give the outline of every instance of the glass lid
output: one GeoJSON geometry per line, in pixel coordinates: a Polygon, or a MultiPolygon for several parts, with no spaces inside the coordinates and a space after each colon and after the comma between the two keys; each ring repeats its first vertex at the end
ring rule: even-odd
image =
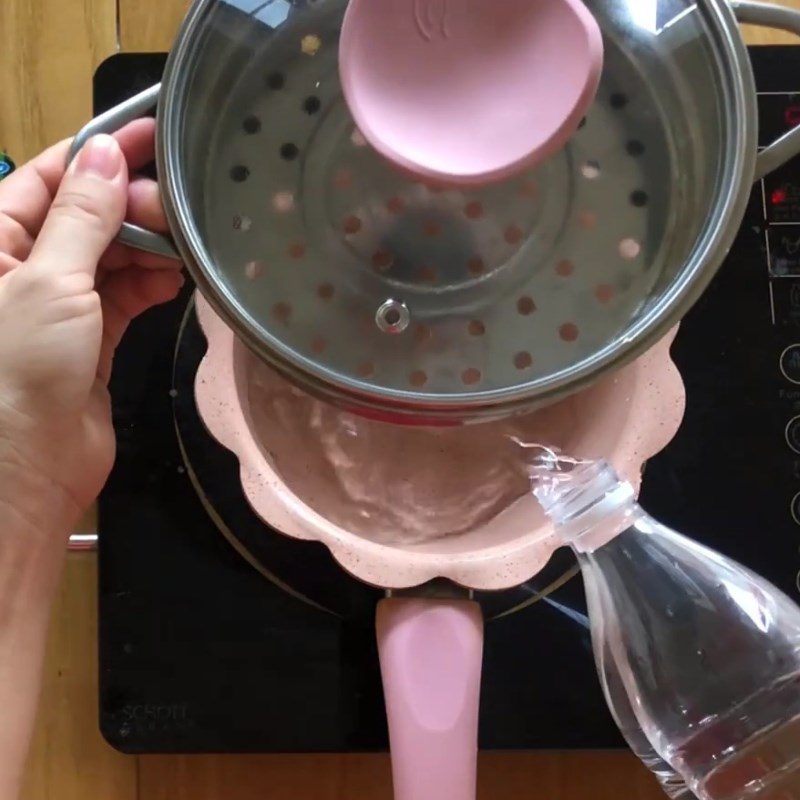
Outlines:
{"type": "Polygon", "coordinates": [[[587,4],[600,23],[604,39],[604,68],[597,98],[568,146],[534,170],[476,190],[431,184],[400,172],[369,147],[351,117],[338,79],[339,35],[347,3],[342,0],[218,0],[196,4],[184,32],[188,36],[167,144],[175,154],[175,195],[185,198],[176,210],[203,272],[201,289],[236,322],[262,356],[311,380],[358,395],[396,402],[475,403],[524,398],[617,356],[665,295],[687,282],[687,267],[720,227],[720,198],[736,145],[735,116],[715,5],[673,0],[598,0],[587,4]]]}

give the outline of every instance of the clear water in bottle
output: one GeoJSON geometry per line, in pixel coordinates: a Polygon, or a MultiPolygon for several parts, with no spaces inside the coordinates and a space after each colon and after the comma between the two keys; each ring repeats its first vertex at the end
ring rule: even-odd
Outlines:
{"type": "Polygon", "coordinates": [[[601,682],[609,709],[620,731],[631,750],[656,778],[664,793],[672,800],[695,800],[695,796],[688,786],[684,778],[657,753],[638,721],[613,658],[597,658],[598,670],[602,669],[601,682]]]}
{"type": "Polygon", "coordinates": [[[698,776],[698,793],[709,800],[738,800],[748,798],[763,800],[800,800],[800,671],[755,693],[725,715],[708,722],[699,733],[674,750],[673,759],[685,772],[698,776]]]}
{"type": "Polygon", "coordinates": [[[571,545],[578,556],[586,588],[593,641],[601,681],[617,675],[638,724],[658,757],[679,773],[701,800],[800,800],[800,608],[775,587],[736,562],[698,544],[653,520],[636,502],[633,490],[605,463],[572,463],[567,474],[549,472],[534,482],[534,492],[565,543],[571,545]]]}

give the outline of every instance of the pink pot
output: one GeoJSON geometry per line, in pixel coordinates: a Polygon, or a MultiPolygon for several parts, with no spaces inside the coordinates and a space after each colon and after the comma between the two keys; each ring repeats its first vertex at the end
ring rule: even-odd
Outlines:
{"type": "MultiPolygon", "coordinates": [[[[469,590],[501,590],[526,582],[540,571],[560,545],[528,489],[523,471],[513,469],[516,455],[508,437],[559,447],[571,456],[606,458],[620,474],[638,486],[643,463],[669,443],[679,427],[684,409],[684,386],[668,352],[674,333],[635,362],[580,393],[543,410],[510,420],[446,430],[409,429],[356,418],[302,394],[260,363],[198,295],[197,311],[209,348],[196,377],[196,398],[200,414],[212,435],[239,458],[243,489],[254,510],[272,527],[294,538],[323,541],[344,569],[369,584],[392,590],[407,589],[443,577],[469,590]],[[355,511],[370,507],[371,495],[383,491],[396,498],[397,513],[382,519],[380,507],[365,520],[355,511]],[[332,469],[319,445],[321,439],[332,441],[339,469],[332,469]],[[438,525],[443,515],[449,528],[431,541],[420,536],[421,530],[438,525]],[[419,529],[413,514],[423,518],[419,529]]],[[[396,800],[473,800],[475,793],[478,707],[483,632],[479,605],[469,600],[397,598],[380,602],[377,627],[391,740],[396,800]]]]}

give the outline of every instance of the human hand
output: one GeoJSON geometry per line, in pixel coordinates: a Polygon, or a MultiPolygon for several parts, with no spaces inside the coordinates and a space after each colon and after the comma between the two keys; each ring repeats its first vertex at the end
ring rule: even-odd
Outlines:
{"type": "Polygon", "coordinates": [[[131,221],[153,230],[167,229],[155,182],[139,178],[129,181],[128,169],[136,170],[153,159],[154,121],[139,119],[112,137],[99,136],[89,142],[64,174],[69,143],[63,141],[24,166],[0,184],[0,511],[8,510],[38,532],[65,534],[100,491],[113,463],[115,448],[108,384],[114,352],[130,321],[151,306],[174,299],[183,282],[178,263],[112,242],[126,214],[131,221]]]}

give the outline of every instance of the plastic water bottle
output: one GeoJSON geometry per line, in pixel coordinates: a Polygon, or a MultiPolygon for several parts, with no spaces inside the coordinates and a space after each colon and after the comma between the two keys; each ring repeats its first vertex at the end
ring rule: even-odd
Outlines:
{"type": "Polygon", "coordinates": [[[683,777],[678,773],[657,753],[642,729],[629,699],[615,660],[609,657],[597,658],[597,663],[606,700],[612,715],[620,731],[631,750],[654,775],[667,796],[673,800],[695,800],[696,797],[687,785],[683,777]]]}
{"type": "Polygon", "coordinates": [[[619,698],[620,687],[639,726],[657,755],[682,776],[696,796],[705,800],[800,800],[800,608],[775,587],[737,563],[657,523],[637,504],[632,486],[620,480],[610,466],[601,462],[572,465],[569,473],[533,470],[534,490],[565,544],[572,546],[579,559],[586,588],[595,653],[607,697],[619,698]]]}

